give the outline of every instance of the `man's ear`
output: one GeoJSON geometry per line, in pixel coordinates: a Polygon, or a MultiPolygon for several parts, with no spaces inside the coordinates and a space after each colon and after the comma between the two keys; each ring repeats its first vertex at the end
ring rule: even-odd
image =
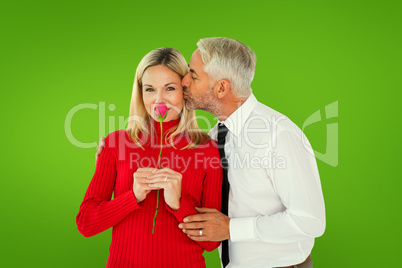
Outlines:
{"type": "Polygon", "coordinates": [[[230,92],[231,88],[230,82],[227,80],[226,79],[218,81],[214,87],[214,92],[216,96],[216,97],[220,98],[220,99],[224,97],[230,92]]]}

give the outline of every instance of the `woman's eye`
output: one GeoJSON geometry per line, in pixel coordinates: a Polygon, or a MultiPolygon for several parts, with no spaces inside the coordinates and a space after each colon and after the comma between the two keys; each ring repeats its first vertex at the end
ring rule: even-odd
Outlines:
{"type": "Polygon", "coordinates": [[[150,92],[155,91],[151,88],[146,88],[145,90],[146,92],[150,92]]]}
{"type": "Polygon", "coordinates": [[[191,77],[194,81],[196,78],[192,76],[191,77]]]}
{"type": "Polygon", "coordinates": [[[170,91],[175,90],[175,88],[173,87],[168,87],[167,90],[170,91]]]}

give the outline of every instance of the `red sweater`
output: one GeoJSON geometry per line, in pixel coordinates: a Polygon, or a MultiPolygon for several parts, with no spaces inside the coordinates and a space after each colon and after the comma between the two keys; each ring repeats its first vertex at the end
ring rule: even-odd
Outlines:
{"type": "MultiPolygon", "coordinates": [[[[95,235],[113,226],[111,247],[106,267],[205,267],[205,261],[202,254],[204,250],[211,251],[219,246],[219,242],[196,242],[190,239],[178,228],[178,224],[187,216],[197,213],[194,207],[206,207],[220,209],[221,200],[222,170],[220,166],[219,153],[215,141],[210,141],[194,149],[180,149],[188,144],[188,136],[175,137],[175,149],[164,140],[161,162],[162,168],[168,167],[182,174],[182,194],[179,210],[173,211],[165,202],[163,196],[163,190],[160,190],[159,207],[154,234],[152,234],[153,219],[156,207],[157,190],[151,191],[143,202],[137,203],[133,191],[133,174],[139,167],[158,167],[158,159],[160,148],[160,129],[159,122],[153,121],[153,134],[146,139],[144,135],[140,135],[147,141],[142,143],[144,150],[132,142],[125,130],[116,131],[108,135],[105,146],[97,162],[95,173],[88,188],[76,219],[78,230],[86,237],[95,235]],[[114,199],[111,198],[114,191],[114,199]]],[[[179,120],[163,123],[164,137],[169,129],[177,124],[179,120]]]]}

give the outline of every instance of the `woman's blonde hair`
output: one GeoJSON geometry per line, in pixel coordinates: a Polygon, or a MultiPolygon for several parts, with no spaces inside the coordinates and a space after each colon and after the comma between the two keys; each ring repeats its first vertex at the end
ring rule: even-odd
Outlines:
{"type": "MultiPolygon", "coordinates": [[[[163,47],[153,50],[143,57],[136,70],[132,94],[130,109],[130,115],[126,131],[133,141],[133,142],[142,147],[139,134],[149,135],[150,131],[149,129],[151,120],[151,116],[147,112],[143,103],[142,80],[143,75],[147,68],[158,65],[162,65],[177,73],[182,79],[189,70],[187,63],[183,55],[177,49],[163,47]]],[[[174,146],[173,141],[173,137],[180,135],[187,134],[190,139],[189,143],[185,148],[193,148],[209,140],[209,136],[198,127],[195,112],[196,111],[187,109],[183,102],[183,109],[181,115],[180,121],[177,128],[172,128],[168,136],[170,144],[174,146]]]]}

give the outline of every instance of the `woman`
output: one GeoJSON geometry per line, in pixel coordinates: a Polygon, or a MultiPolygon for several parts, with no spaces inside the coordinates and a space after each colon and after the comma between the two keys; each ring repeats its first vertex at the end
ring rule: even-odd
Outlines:
{"type": "Polygon", "coordinates": [[[207,207],[220,209],[222,176],[217,146],[197,125],[194,111],[187,110],[184,104],[181,79],[189,71],[185,59],[177,50],[169,48],[161,48],[152,51],[145,56],[137,67],[132,96],[128,128],[111,133],[106,139],[104,148],[97,162],[96,170],[77,215],[77,227],[85,237],[92,236],[113,226],[112,239],[107,263],[107,267],[205,267],[205,261],[202,254],[204,250],[210,251],[218,247],[219,242],[193,242],[177,227],[184,217],[197,213],[194,207],[207,207]],[[161,126],[155,113],[154,106],[164,103],[168,108],[166,117],[161,126]],[[158,169],[158,159],[161,148],[161,136],[163,145],[160,161],[162,169],[158,169]],[[159,207],[153,232],[154,217],[157,203],[159,207]],[[110,200],[113,192],[114,199],[110,200]]]}

